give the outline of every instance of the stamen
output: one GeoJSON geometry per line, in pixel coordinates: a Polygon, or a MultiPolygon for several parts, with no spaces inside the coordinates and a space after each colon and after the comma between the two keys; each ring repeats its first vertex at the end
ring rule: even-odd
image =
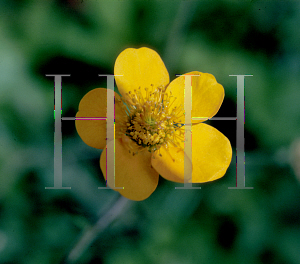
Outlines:
{"type": "Polygon", "coordinates": [[[178,106],[171,107],[177,98],[173,96],[171,92],[167,93],[163,86],[155,87],[152,83],[150,88],[146,87],[144,88],[145,92],[143,97],[140,87],[133,92],[129,91],[125,99],[122,98],[123,103],[122,108],[124,112],[123,118],[120,122],[120,129],[119,133],[122,133],[135,142],[136,147],[134,147],[129,144],[130,152],[134,155],[147,148],[149,152],[159,151],[159,156],[161,156],[159,149],[163,146],[167,151],[169,144],[173,146],[178,147],[184,138],[184,133],[181,128],[183,124],[180,124],[181,120],[180,118],[184,116],[182,106],[178,106]]]}

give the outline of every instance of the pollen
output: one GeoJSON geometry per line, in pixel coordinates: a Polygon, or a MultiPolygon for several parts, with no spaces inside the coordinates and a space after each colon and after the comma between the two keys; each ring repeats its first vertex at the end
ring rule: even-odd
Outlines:
{"type": "Polygon", "coordinates": [[[146,148],[149,152],[153,152],[163,147],[167,149],[169,146],[180,147],[180,142],[183,142],[184,138],[184,132],[181,121],[184,114],[184,110],[180,104],[180,107],[173,106],[176,99],[171,93],[167,93],[162,86],[157,87],[152,86],[144,88],[144,92],[142,93],[140,88],[131,92],[126,93],[126,99],[122,98],[124,106],[124,118],[121,122],[121,127],[119,133],[128,137],[138,145],[138,150],[130,150],[135,153],[146,148]]]}

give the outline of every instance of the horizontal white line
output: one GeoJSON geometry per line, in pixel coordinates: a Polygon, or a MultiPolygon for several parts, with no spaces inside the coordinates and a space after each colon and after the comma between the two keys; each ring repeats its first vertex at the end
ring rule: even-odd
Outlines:
{"type": "Polygon", "coordinates": [[[60,119],[65,120],[105,120],[108,118],[104,117],[63,117],[60,119]]]}
{"type": "MultiPolygon", "coordinates": [[[[63,117],[60,119],[65,120],[105,120],[108,118],[104,117],[73,117],[63,117]]],[[[192,120],[237,120],[237,117],[220,117],[206,118],[202,118],[192,117],[192,120]]]]}
{"type": "Polygon", "coordinates": [[[220,117],[206,118],[200,117],[202,118],[192,117],[192,120],[237,120],[237,117],[220,117]]]}

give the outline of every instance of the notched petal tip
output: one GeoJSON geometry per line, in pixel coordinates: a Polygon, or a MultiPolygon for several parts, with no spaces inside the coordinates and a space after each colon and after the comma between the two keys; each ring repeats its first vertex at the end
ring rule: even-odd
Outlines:
{"type": "Polygon", "coordinates": [[[202,122],[214,116],[218,111],[223,101],[225,92],[223,86],[217,82],[215,77],[211,74],[194,71],[185,74],[173,80],[169,85],[167,90],[172,92],[172,93],[177,99],[175,104],[184,106],[185,79],[184,75],[200,75],[198,76],[192,76],[192,118],[200,118],[197,120],[193,120],[193,124],[202,122]]]}
{"type": "Polygon", "coordinates": [[[169,75],[167,70],[161,58],[158,53],[151,49],[144,47],[137,49],[130,48],[126,49],[120,53],[116,60],[114,68],[114,74],[122,76],[114,76],[119,90],[123,97],[130,91],[134,92],[133,91],[141,86],[142,94],[144,88],[151,87],[151,83],[156,87],[162,86],[165,87],[169,82],[169,75]]]}

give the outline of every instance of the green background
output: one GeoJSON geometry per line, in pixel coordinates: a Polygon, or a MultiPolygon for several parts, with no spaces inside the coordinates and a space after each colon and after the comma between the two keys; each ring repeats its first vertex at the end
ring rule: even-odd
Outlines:
{"type": "Polygon", "coordinates": [[[253,74],[245,79],[245,133],[246,185],[254,190],[228,190],[235,185],[236,172],[235,163],[236,121],[212,121],[208,122],[230,138],[233,148],[233,160],[225,176],[217,181],[200,185],[202,190],[175,190],[177,184],[160,179],[158,188],[146,201],[130,202],[128,207],[113,223],[103,230],[78,259],[77,263],[133,264],[138,263],[172,264],[209,263],[273,263],[300,264],[300,199],[299,176],[292,165],[300,162],[294,142],[300,135],[300,26],[300,1],[142,1],[58,0],[34,1],[0,0],[0,263],[11,264],[62,263],[81,235],[112,207],[119,195],[111,190],[98,190],[97,187],[105,185],[99,166],[100,150],[93,149],[84,144],[76,132],[74,121],[62,121],[63,147],[63,186],[71,186],[72,190],[45,190],[45,186],[53,186],[54,164],[54,78],[44,74],[72,74],[62,79],[62,117],[74,117],[81,98],[94,87],[106,87],[106,82],[97,74],[113,74],[114,59],[126,48],[146,46],[157,51],[163,59],[172,79],[177,75],[196,70],[213,74],[225,90],[225,100],[217,116],[236,117],[236,77],[228,77],[235,74],[253,74]]]}

